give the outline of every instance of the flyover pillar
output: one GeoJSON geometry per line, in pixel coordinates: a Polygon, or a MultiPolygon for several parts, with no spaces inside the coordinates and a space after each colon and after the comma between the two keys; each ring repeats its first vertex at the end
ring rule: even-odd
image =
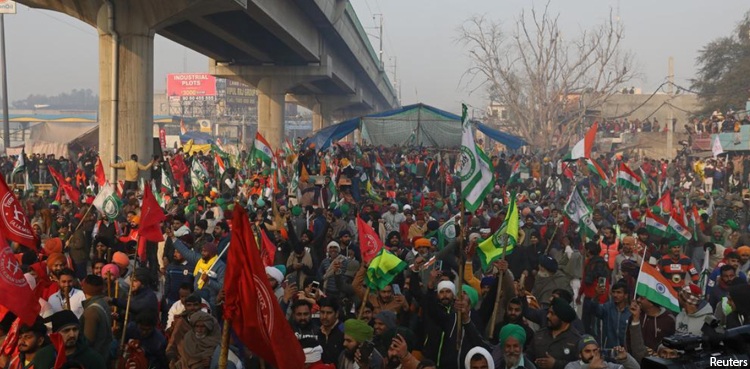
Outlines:
{"type": "MultiPolygon", "coordinates": [[[[153,125],[154,31],[145,21],[146,15],[121,3],[116,12],[116,21],[119,44],[116,52],[113,48],[115,41],[109,30],[109,14],[106,7],[102,6],[97,17],[97,25],[99,36],[99,144],[100,155],[106,167],[117,156],[127,161],[132,154],[137,154],[141,163],[149,162],[153,153],[153,125]],[[117,109],[115,116],[111,113],[116,101],[117,109]],[[112,73],[117,63],[117,77],[112,73]]],[[[118,176],[113,169],[109,179],[114,182],[118,176]]]]}
{"type": "Polygon", "coordinates": [[[312,107],[312,114],[313,132],[317,132],[321,129],[331,125],[332,121],[331,115],[332,111],[331,107],[327,103],[320,101],[316,101],[312,107]]]}
{"type": "Polygon", "coordinates": [[[278,77],[262,77],[257,85],[258,97],[258,130],[275,150],[280,148],[285,139],[285,96],[290,84],[286,78],[278,77]]]}

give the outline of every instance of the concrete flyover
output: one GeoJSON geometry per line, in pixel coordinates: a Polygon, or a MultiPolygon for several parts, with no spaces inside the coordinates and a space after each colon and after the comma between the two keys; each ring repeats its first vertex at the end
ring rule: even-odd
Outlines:
{"type": "Polygon", "coordinates": [[[29,7],[56,11],[69,15],[97,28],[99,34],[100,154],[105,162],[118,155],[125,158],[137,153],[143,162],[152,154],[153,79],[154,35],[159,34],[209,57],[210,72],[218,76],[243,81],[259,89],[258,115],[259,130],[273,146],[279,147],[284,138],[284,102],[287,97],[314,111],[315,128],[327,126],[334,114],[362,114],[373,110],[390,109],[398,106],[396,94],[365,32],[348,0],[18,0],[29,7]]]}

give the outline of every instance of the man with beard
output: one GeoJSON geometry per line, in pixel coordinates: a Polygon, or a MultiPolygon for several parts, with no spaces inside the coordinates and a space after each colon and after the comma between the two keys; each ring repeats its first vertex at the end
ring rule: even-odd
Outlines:
{"type": "MultiPolygon", "coordinates": [[[[193,272],[195,279],[195,289],[201,296],[209,302],[212,309],[216,307],[216,298],[224,283],[224,278],[226,266],[223,260],[216,260],[218,249],[216,243],[209,243],[205,244],[200,253],[190,250],[181,240],[173,239],[175,248],[182,254],[189,263],[195,264],[195,268],[193,272]]],[[[218,225],[216,229],[221,229],[218,225]]]]}
{"type": "Polygon", "coordinates": [[[622,277],[622,263],[627,260],[635,261],[639,266],[642,260],[641,255],[634,253],[635,243],[635,238],[630,236],[624,236],[621,242],[622,248],[620,253],[615,258],[615,263],[613,271],[613,281],[619,281],[622,277]]]}
{"type": "Polygon", "coordinates": [[[385,223],[386,230],[390,232],[398,232],[401,223],[405,221],[405,216],[398,212],[398,204],[394,203],[390,205],[390,206],[388,211],[381,216],[385,223]]]}
{"type": "Polygon", "coordinates": [[[501,327],[500,332],[506,325],[514,325],[522,327],[525,332],[525,342],[529,343],[533,340],[534,334],[534,330],[524,321],[523,314],[523,303],[520,298],[514,297],[507,303],[505,315],[500,327],[501,327]]]}
{"type": "Polygon", "coordinates": [[[191,328],[186,334],[178,348],[178,361],[170,364],[180,364],[173,366],[185,369],[196,368],[203,368],[210,367],[211,359],[216,349],[221,343],[221,332],[219,323],[213,316],[201,311],[197,311],[189,316],[189,321],[191,328]]]}
{"type": "Polygon", "coordinates": [[[565,299],[555,298],[552,303],[547,313],[547,327],[537,332],[533,339],[528,352],[529,357],[539,369],[560,369],[570,362],[576,360],[576,347],[580,337],[579,333],[572,329],[570,324],[576,317],[576,312],[565,299]]]}
{"type": "Polygon", "coordinates": [[[640,369],[640,366],[634,358],[628,354],[624,347],[619,346],[615,347],[612,351],[616,363],[605,361],[601,351],[599,345],[592,335],[583,335],[578,344],[579,360],[567,364],[564,369],[581,369],[585,368],[596,369],[640,369]]]}
{"type": "Polygon", "coordinates": [[[344,351],[340,354],[337,369],[344,369],[367,368],[382,368],[383,364],[383,358],[379,352],[375,349],[370,341],[373,336],[373,328],[363,321],[356,319],[350,319],[344,322],[344,351]]]}
{"type": "Polygon", "coordinates": [[[535,368],[532,361],[524,354],[527,340],[527,328],[516,324],[507,324],[499,331],[499,346],[503,354],[495,367],[501,369],[530,369],[535,368]]]}
{"type": "Polygon", "coordinates": [[[206,232],[208,226],[208,222],[204,219],[203,219],[196,222],[193,233],[194,235],[193,250],[197,252],[201,251],[203,246],[207,243],[213,243],[214,239],[212,234],[206,232]]]}
{"type": "MultiPolygon", "coordinates": [[[[229,225],[226,221],[218,222],[214,228],[213,237],[216,243],[217,254],[220,254],[228,245],[230,241],[230,229],[229,225]]],[[[226,262],[227,253],[225,253],[221,259],[224,262],[226,262]]]]}
{"type": "Polygon", "coordinates": [[[190,323],[187,319],[195,312],[203,310],[206,313],[205,309],[201,309],[202,305],[201,298],[194,294],[192,294],[184,298],[184,310],[174,316],[173,324],[168,328],[169,338],[166,350],[166,356],[170,362],[177,359],[178,354],[178,350],[186,333],[190,330],[190,323]]]}
{"type": "Polygon", "coordinates": [[[409,250],[402,246],[400,235],[398,231],[391,231],[387,236],[384,246],[389,251],[403,260],[407,260],[408,255],[410,254],[409,250]]]}
{"type": "Polygon", "coordinates": [[[49,297],[48,302],[53,312],[58,312],[63,310],[69,306],[69,310],[75,313],[76,317],[79,318],[84,312],[83,302],[86,298],[82,291],[73,287],[76,282],[74,272],[70,269],[66,268],[57,273],[57,282],[59,287],[58,291],[49,297]]]}
{"type": "Polygon", "coordinates": [[[406,337],[412,337],[413,335],[408,329],[401,327],[397,329],[390,331],[388,336],[391,337],[390,344],[387,351],[388,357],[385,368],[388,369],[425,368],[420,365],[419,360],[410,353],[411,347],[414,344],[406,337]]]}
{"type": "Polygon", "coordinates": [[[386,332],[397,327],[397,318],[395,313],[387,310],[384,310],[375,315],[372,326],[374,334],[373,341],[375,348],[382,354],[387,354],[390,343],[392,337],[384,338],[386,332]]]}
{"type": "Polygon", "coordinates": [[[336,300],[329,298],[323,298],[318,301],[320,320],[320,328],[317,334],[319,343],[322,347],[322,355],[321,359],[323,363],[330,364],[336,364],[339,355],[343,348],[343,342],[344,338],[342,329],[339,327],[340,323],[339,318],[340,307],[336,300]]]}
{"type": "Polygon", "coordinates": [[[300,299],[294,301],[291,308],[292,316],[291,326],[302,347],[314,347],[319,345],[317,330],[319,329],[312,324],[312,304],[305,300],[300,299]]]}
{"type": "Polygon", "coordinates": [[[464,360],[464,369],[490,369],[495,368],[495,364],[493,359],[488,350],[481,346],[477,346],[472,348],[467,354],[464,360]]]}
{"type": "Polygon", "coordinates": [[[18,354],[13,356],[8,366],[8,369],[30,369],[34,367],[27,365],[34,360],[35,356],[40,349],[49,344],[47,336],[47,328],[44,324],[42,318],[38,317],[33,325],[29,326],[24,324],[20,325],[17,332],[18,342],[17,346],[18,354]]]}
{"type": "Polygon", "coordinates": [[[539,268],[534,285],[531,292],[534,297],[544,305],[550,300],[551,295],[554,290],[563,289],[572,293],[570,286],[570,281],[561,270],[559,270],[557,260],[547,255],[541,255],[539,258],[539,268]]]}
{"type": "Polygon", "coordinates": [[[438,270],[431,270],[430,279],[427,284],[427,292],[423,294],[418,284],[420,280],[414,274],[411,278],[411,289],[418,299],[423,310],[425,333],[425,340],[423,352],[424,357],[434,360],[440,368],[457,369],[458,357],[456,338],[456,325],[462,323],[457,321],[457,315],[453,305],[456,297],[456,287],[452,281],[440,281],[435,288],[436,282],[443,273],[438,270]]]}
{"type": "MultiPolygon", "coordinates": [[[[105,360],[95,351],[89,347],[80,331],[80,322],[73,312],[67,310],[63,310],[54,314],[48,318],[52,324],[52,331],[61,335],[64,345],[65,354],[68,361],[74,361],[86,368],[106,368],[105,360]]],[[[30,364],[35,368],[53,368],[56,358],[58,354],[54,345],[48,345],[38,350],[30,364]]]]}
{"type": "MultiPolygon", "coordinates": [[[[391,311],[397,314],[403,311],[407,311],[409,306],[404,295],[394,295],[392,285],[386,285],[375,294],[369,294],[367,301],[371,303],[373,307],[373,314],[377,314],[381,311],[386,310],[391,311]]],[[[352,287],[353,287],[355,294],[360,300],[365,298],[365,274],[367,270],[367,265],[364,262],[355,276],[352,287]]]]}

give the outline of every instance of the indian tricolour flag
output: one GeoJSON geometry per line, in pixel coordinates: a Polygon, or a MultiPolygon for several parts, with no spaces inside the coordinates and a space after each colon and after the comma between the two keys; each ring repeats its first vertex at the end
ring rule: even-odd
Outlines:
{"type": "Polygon", "coordinates": [[[667,235],[668,225],[667,221],[663,219],[652,213],[650,209],[647,209],[645,219],[646,227],[649,232],[656,235],[663,237],[667,235]]]}
{"type": "Polygon", "coordinates": [[[581,140],[572,148],[571,152],[566,155],[563,160],[567,161],[571,161],[576,160],[582,158],[590,158],[592,150],[598,129],[598,122],[595,122],[592,126],[588,131],[582,140],[581,140]]]}
{"type": "Polygon", "coordinates": [[[678,213],[677,209],[673,208],[671,214],[670,218],[668,222],[668,233],[676,237],[676,239],[672,244],[684,244],[692,238],[692,234],[685,224],[682,216],[678,213]]]}
{"type": "Polygon", "coordinates": [[[263,162],[270,166],[273,156],[273,152],[271,146],[261,134],[257,132],[252,151],[251,156],[254,159],[260,158],[263,162]]]}
{"type": "Polygon", "coordinates": [[[640,187],[641,177],[637,175],[625,164],[621,163],[618,173],[617,180],[617,185],[635,191],[639,191],[640,187]]]}
{"type": "Polygon", "coordinates": [[[677,293],[674,289],[669,287],[671,285],[664,276],[652,266],[647,263],[642,263],[640,272],[637,280],[636,291],[636,295],[642,296],[650,301],[666,308],[676,313],[680,311],[679,303],[677,293]]]}
{"type": "Polygon", "coordinates": [[[375,166],[375,178],[376,182],[381,183],[386,179],[388,178],[388,174],[385,165],[379,155],[376,154],[375,159],[376,159],[375,166]]]}

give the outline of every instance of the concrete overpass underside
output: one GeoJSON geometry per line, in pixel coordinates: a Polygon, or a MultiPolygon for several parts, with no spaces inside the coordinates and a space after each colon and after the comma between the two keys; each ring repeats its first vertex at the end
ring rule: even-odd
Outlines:
{"type": "Polygon", "coordinates": [[[153,116],[153,40],[156,33],[209,57],[209,71],[217,76],[242,81],[259,89],[259,131],[276,147],[284,140],[284,100],[289,98],[314,111],[314,128],[319,129],[329,124],[334,114],[343,117],[398,107],[396,94],[353,9],[347,0],[67,0],[19,0],[22,4],[32,7],[57,11],[74,17],[98,29],[100,60],[100,149],[103,158],[128,157],[134,153],[145,159],[152,153],[150,120],[145,118],[153,116]]]}

